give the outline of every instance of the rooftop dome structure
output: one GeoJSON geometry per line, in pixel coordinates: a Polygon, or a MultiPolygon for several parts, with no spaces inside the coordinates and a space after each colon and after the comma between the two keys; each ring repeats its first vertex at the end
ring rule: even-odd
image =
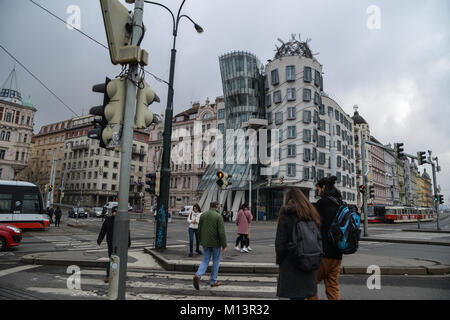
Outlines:
{"type": "MultiPolygon", "coordinates": [[[[313,54],[309,47],[308,42],[312,39],[307,39],[306,41],[296,40],[295,38],[295,34],[293,34],[289,42],[285,42],[278,38],[278,40],[283,45],[280,47],[276,46],[276,50],[275,59],[277,59],[286,56],[296,56],[296,55],[305,57],[313,59],[313,54]]],[[[299,38],[300,40],[300,35],[299,38]]]]}
{"type": "Polygon", "coordinates": [[[360,124],[367,124],[366,120],[361,116],[359,115],[358,110],[358,106],[356,105],[353,107],[355,111],[354,112],[354,116],[352,118],[354,122],[355,125],[360,124]]]}

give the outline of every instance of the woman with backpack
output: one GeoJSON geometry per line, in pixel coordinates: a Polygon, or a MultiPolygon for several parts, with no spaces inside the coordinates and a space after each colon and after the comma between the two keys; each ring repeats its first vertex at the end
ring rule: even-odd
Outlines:
{"type": "Polygon", "coordinates": [[[285,197],[284,203],[279,212],[275,243],[276,257],[276,262],[279,266],[279,274],[277,284],[277,296],[281,298],[289,298],[293,300],[302,300],[317,295],[317,270],[320,264],[320,259],[322,254],[320,246],[321,246],[319,230],[320,218],[318,213],[299,188],[290,188],[285,197]],[[319,250],[319,260],[313,269],[300,269],[292,255],[292,251],[293,231],[294,227],[297,226],[297,222],[304,222],[308,227],[312,227],[316,234],[315,243],[319,250]]]}
{"type": "MultiPolygon", "coordinates": [[[[320,215],[321,221],[321,230],[323,245],[324,256],[317,277],[317,282],[320,283],[323,279],[326,289],[326,293],[328,300],[339,300],[339,277],[342,259],[342,252],[332,243],[328,237],[329,230],[339,208],[339,204],[342,203],[342,196],[339,190],[334,186],[337,179],[336,175],[322,179],[317,182],[316,187],[318,194],[321,198],[317,202],[315,206],[320,215]]],[[[315,295],[311,300],[317,300],[319,296],[315,295]]]]}

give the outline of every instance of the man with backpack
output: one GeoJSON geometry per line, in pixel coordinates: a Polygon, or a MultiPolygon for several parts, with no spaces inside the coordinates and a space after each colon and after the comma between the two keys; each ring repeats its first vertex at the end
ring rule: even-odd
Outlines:
{"type": "MultiPolygon", "coordinates": [[[[342,253],[334,244],[328,236],[331,226],[334,220],[339,207],[342,197],[340,192],[334,185],[337,180],[336,176],[332,176],[319,180],[316,185],[318,194],[321,198],[315,205],[316,208],[321,218],[321,225],[320,229],[322,237],[324,255],[317,276],[317,283],[320,283],[323,279],[326,289],[326,293],[328,300],[339,300],[340,295],[339,288],[339,277],[342,260],[342,253]]],[[[319,299],[317,294],[310,300],[315,300],[319,299]]]]}

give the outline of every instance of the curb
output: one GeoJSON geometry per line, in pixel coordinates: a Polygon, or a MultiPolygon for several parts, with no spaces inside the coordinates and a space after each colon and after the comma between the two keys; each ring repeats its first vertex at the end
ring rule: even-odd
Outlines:
{"type": "Polygon", "coordinates": [[[368,237],[362,237],[361,236],[360,241],[364,241],[383,242],[397,243],[416,244],[433,245],[446,246],[450,246],[450,242],[428,241],[430,240],[420,240],[400,239],[388,239],[384,238],[368,237]]]}
{"type": "MultiPolygon", "coordinates": [[[[380,267],[381,274],[386,275],[441,275],[450,274],[450,265],[436,265],[428,267],[414,266],[388,266],[380,267]]],[[[230,273],[244,273],[267,274],[278,274],[279,270],[277,265],[270,263],[238,263],[240,264],[233,263],[221,262],[219,269],[219,272],[230,273]]],[[[195,262],[179,260],[168,260],[155,250],[147,248],[144,248],[144,252],[152,255],[165,270],[172,271],[190,271],[195,272],[200,264],[199,262],[195,262]]],[[[345,266],[341,268],[341,274],[355,275],[368,274],[367,267],[357,266],[345,266]]],[[[211,271],[211,265],[208,265],[207,273],[211,271]]]]}
{"type": "Polygon", "coordinates": [[[446,234],[446,233],[450,234],[450,231],[445,230],[427,229],[402,229],[402,231],[411,232],[419,232],[436,233],[442,233],[446,234]]]}
{"type": "Polygon", "coordinates": [[[32,254],[21,257],[21,263],[41,265],[64,266],[76,265],[82,267],[106,268],[108,261],[94,260],[78,260],[63,258],[57,259],[59,258],[52,258],[44,257],[42,258],[38,256],[32,254]]]}

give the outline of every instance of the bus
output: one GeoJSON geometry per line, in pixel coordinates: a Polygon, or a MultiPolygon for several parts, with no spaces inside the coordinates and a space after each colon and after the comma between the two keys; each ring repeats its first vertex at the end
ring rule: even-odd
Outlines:
{"type": "Polygon", "coordinates": [[[44,207],[44,202],[39,188],[33,183],[21,181],[10,181],[0,180],[0,223],[5,223],[10,224],[22,229],[44,229],[48,227],[50,223],[44,207]]]}

